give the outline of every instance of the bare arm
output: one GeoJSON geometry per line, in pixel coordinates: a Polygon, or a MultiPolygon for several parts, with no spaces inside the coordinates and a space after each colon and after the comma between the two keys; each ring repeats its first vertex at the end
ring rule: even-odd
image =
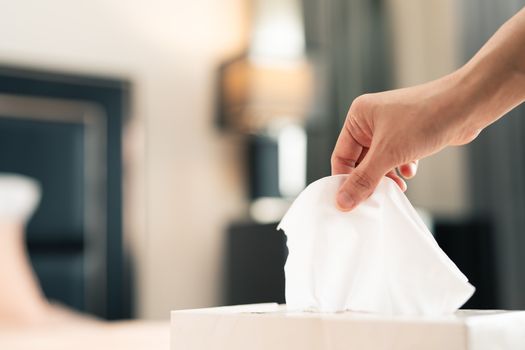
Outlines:
{"type": "Polygon", "coordinates": [[[467,100],[467,110],[471,113],[467,115],[466,122],[477,128],[482,129],[498,119],[506,113],[524,101],[525,95],[525,7],[502,26],[471,60],[457,72],[459,84],[463,85],[462,92],[467,100]]]}
{"type": "Polygon", "coordinates": [[[371,194],[383,176],[389,176],[405,191],[406,183],[395,171],[396,167],[404,178],[415,176],[418,160],[435,153],[448,146],[465,144],[473,140],[479,132],[525,100],[525,7],[502,26],[469,62],[455,72],[436,80],[413,87],[359,96],[352,104],[332,155],[332,174],[351,174],[340,190],[337,199],[337,205],[342,210],[351,210],[371,194]]]}

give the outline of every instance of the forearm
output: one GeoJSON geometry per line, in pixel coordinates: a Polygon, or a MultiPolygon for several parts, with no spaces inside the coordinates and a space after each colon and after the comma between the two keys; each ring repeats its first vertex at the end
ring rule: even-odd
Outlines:
{"type": "Polygon", "coordinates": [[[464,100],[465,119],[471,128],[482,129],[495,121],[525,100],[525,7],[501,27],[494,35],[470,61],[455,73],[458,93],[456,96],[464,100]]]}
{"type": "MultiPolygon", "coordinates": [[[[340,210],[351,210],[368,197],[385,174],[393,179],[403,190],[407,186],[392,169],[433,154],[450,145],[462,145],[471,142],[480,131],[525,100],[525,8],[499,29],[496,33],[470,61],[457,71],[442,78],[417,86],[360,96],[353,101],[332,156],[332,174],[350,173],[338,194],[337,201],[340,210]]],[[[415,170],[410,172],[411,177],[415,170]]]]}

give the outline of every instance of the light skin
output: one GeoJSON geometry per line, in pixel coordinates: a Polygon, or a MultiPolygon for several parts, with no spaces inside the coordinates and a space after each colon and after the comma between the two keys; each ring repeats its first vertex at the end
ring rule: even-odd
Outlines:
{"type": "Polygon", "coordinates": [[[7,220],[0,218],[0,281],[2,281],[2,286],[0,289],[0,326],[19,324],[31,324],[38,321],[45,315],[48,310],[49,306],[42,293],[30,265],[23,239],[24,229],[22,222],[7,220]]]}
{"type": "Polygon", "coordinates": [[[446,147],[464,145],[475,139],[482,130],[525,100],[525,7],[502,26],[469,62],[455,72],[436,80],[412,87],[360,96],[353,101],[331,157],[332,174],[350,174],[338,192],[336,202],[341,211],[350,211],[371,195],[383,176],[391,177],[403,191],[407,188],[405,180],[416,175],[418,160],[438,152],[446,147]]]}
{"type": "Polygon", "coordinates": [[[30,264],[24,241],[25,222],[0,217],[0,330],[7,327],[31,327],[79,324],[94,324],[95,320],[60,305],[51,304],[43,294],[30,264]]]}

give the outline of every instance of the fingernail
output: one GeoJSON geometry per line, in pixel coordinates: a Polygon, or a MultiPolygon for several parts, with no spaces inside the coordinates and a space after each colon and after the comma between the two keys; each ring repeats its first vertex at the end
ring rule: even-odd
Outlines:
{"type": "Polygon", "coordinates": [[[343,190],[340,190],[337,196],[337,205],[341,211],[348,211],[352,209],[355,203],[355,202],[347,192],[343,190]]]}

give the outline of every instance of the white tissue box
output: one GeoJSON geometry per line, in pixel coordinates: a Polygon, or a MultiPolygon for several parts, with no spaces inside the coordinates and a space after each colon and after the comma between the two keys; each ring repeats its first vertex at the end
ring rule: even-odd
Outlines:
{"type": "Polygon", "coordinates": [[[191,310],[171,311],[171,350],[178,350],[227,350],[260,350],[264,349],[279,350],[325,350],[346,349],[375,350],[380,349],[399,350],[482,350],[525,349],[525,311],[469,310],[461,310],[453,315],[436,317],[414,316],[386,316],[349,312],[330,314],[299,312],[289,312],[284,305],[272,304],[255,304],[191,310]]]}

